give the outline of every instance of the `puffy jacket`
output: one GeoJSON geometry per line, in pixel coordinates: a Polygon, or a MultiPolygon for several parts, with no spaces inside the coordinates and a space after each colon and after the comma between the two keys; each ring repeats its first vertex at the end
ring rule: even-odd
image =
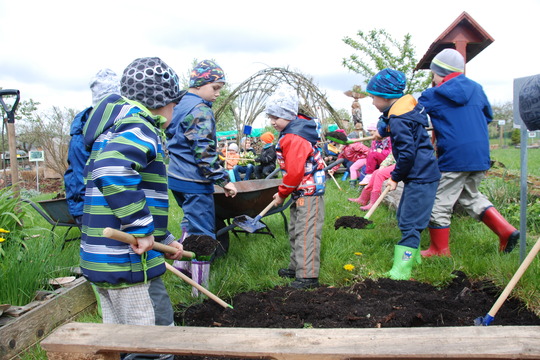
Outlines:
{"type": "Polygon", "coordinates": [[[425,111],[411,95],[405,95],[397,100],[381,117],[378,124],[378,128],[379,134],[384,137],[390,136],[392,144],[392,152],[396,162],[396,166],[391,175],[392,180],[397,182],[401,181],[406,182],[429,183],[439,180],[441,175],[437,163],[433,147],[426,129],[428,125],[428,119],[425,111]]]}
{"type": "Polygon", "coordinates": [[[81,266],[84,276],[99,286],[120,287],[142,282],[161,275],[165,270],[163,254],[152,249],[141,256],[135,253],[129,245],[102,236],[104,227],[111,227],[141,237],[153,234],[156,240],[168,245],[175,239],[167,230],[168,206],[168,193],[166,171],[160,126],[165,122],[165,118],[153,115],[143,105],[116,95],[110,95],[98,104],[87,121],[85,129],[85,138],[92,147],[90,158],[84,172],[87,185],[85,194],[81,249],[81,266]]]}
{"type": "Polygon", "coordinates": [[[68,150],[68,167],[64,175],[64,183],[69,212],[74,217],[83,216],[83,211],[85,187],[83,174],[84,168],[91,153],[85,148],[83,137],[83,129],[93,107],[89,107],[76,115],[72,122],[70,129],[70,134],[71,138],[68,150]]]}
{"type": "Polygon", "coordinates": [[[481,85],[469,79],[462,74],[442,83],[438,86],[425,90],[419,99],[419,103],[424,107],[431,118],[436,139],[436,146],[439,165],[440,170],[445,172],[484,171],[490,168],[490,152],[488,130],[488,125],[492,120],[493,116],[491,107],[481,85]]]}
{"type": "Polygon", "coordinates": [[[228,172],[219,164],[215,123],[213,112],[211,108],[212,103],[204,100],[195,94],[187,93],[175,107],[171,123],[165,131],[170,160],[168,171],[168,176],[178,180],[209,185],[215,184],[222,186],[229,182],[228,172]]]}

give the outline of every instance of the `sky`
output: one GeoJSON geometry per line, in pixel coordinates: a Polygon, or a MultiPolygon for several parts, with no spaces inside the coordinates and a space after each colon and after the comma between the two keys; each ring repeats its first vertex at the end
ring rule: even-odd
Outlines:
{"type": "Polygon", "coordinates": [[[540,73],[540,51],[538,47],[540,0],[488,1],[483,0],[423,1],[362,1],[332,1],[276,0],[263,2],[238,0],[174,1],[107,0],[79,1],[0,0],[0,87],[4,89],[19,89],[22,101],[31,99],[41,103],[39,110],[44,111],[57,106],[81,110],[91,104],[90,79],[99,69],[107,67],[120,74],[131,61],[139,57],[158,56],[182,76],[187,76],[194,60],[214,59],[224,70],[232,89],[259,71],[269,67],[284,67],[312,77],[334,108],[350,110],[352,99],[343,94],[357,84],[364,86],[363,78],[342,66],[342,60],[356,51],[342,41],[345,36],[355,38],[358,31],[385,29],[392,37],[401,41],[406,34],[411,35],[417,59],[421,60],[431,43],[465,10],[495,41],[467,64],[467,76],[481,84],[493,105],[513,101],[513,79],[540,73]]]}

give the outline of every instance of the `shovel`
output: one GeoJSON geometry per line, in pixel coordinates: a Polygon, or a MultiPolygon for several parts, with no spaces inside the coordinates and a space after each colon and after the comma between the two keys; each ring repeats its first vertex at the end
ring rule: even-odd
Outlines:
{"type": "Polygon", "coordinates": [[[540,250],[540,237],[527,256],[521,264],[507,285],[490,310],[485,316],[476,318],[474,321],[474,326],[486,326],[490,325],[498,311],[507,298],[514,287],[540,250]]]}
{"type": "MultiPolygon", "coordinates": [[[[385,190],[384,190],[373,205],[369,210],[364,217],[364,219],[368,220],[388,193],[390,190],[390,186],[386,186],[385,190]]],[[[376,226],[372,223],[368,224],[364,227],[368,229],[372,229],[376,226]]]]}
{"type": "Polygon", "coordinates": [[[327,136],[327,139],[339,144],[343,145],[347,145],[352,144],[357,142],[361,142],[374,139],[374,136],[370,136],[361,138],[344,141],[340,139],[332,137],[333,136],[327,136]]]}
{"type": "MultiPolygon", "coordinates": [[[[165,265],[167,269],[195,288],[200,291],[214,301],[225,308],[234,308],[221,299],[199,284],[186,275],[181,272],[165,261],[165,265]]],[[[103,236],[119,241],[130,244],[137,244],[137,240],[133,235],[108,227],[103,230],[103,236]]],[[[154,250],[173,254],[177,252],[177,249],[171,246],[165,245],[155,241],[153,248],[154,250]]],[[[189,253],[195,256],[193,252],[188,252],[189,253]]]]}
{"type": "Polygon", "coordinates": [[[250,233],[254,232],[265,227],[266,225],[259,221],[275,204],[273,199],[272,202],[268,205],[254,218],[252,218],[246,215],[241,215],[234,218],[233,223],[235,225],[250,233]]]}

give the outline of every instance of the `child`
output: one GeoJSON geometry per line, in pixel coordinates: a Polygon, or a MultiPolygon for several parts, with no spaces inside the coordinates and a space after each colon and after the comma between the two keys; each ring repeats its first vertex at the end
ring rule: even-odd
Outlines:
{"type": "Polygon", "coordinates": [[[316,145],[319,138],[316,121],[298,114],[298,95],[292,87],[286,84],[281,84],[267,101],[265,111],[270,120],[272,125],[280,134],[276,149],[278,162],[283,173],[282,184],[278,187],[278,191],[273,197],[275,206],[280,206],[290,194],[297,201],[290,206],[290,215],[289,238],[291,249],[289,266],[278,271],[279,276],[283,277],[296,278],[289,286],[300,289],[319,287],[320,250],[321,246],[322,227],[324,222],[324,202],[325,180],[324,165],[320,151],[316,145]]]}
{"type": "Polygon", "coordinates": [[[64,180],[66,195],[66,199],[70,213],[79,227],[82,225],[82,220],[84,201],[84,195],[86,187],[84,181],[83,171],[91,152],[85,148],[83,138],[83,130],[87,120],[92,110],[102,99],[111,94],[120,94],[120,80],[116,73],[109,69],[100,69],[97,74],[93,76],[90,82],[90,88],[92,92],[92,105],[76,115],[70,127],[70,134],[71,138],[68,151],[68,168],[64,175],[64,180]]]}
{"type": "MultiPolygon", "coordinates": [[[[215,229],[214,184],[223,187],[226,196],[234,197],[237,192],[235,185],[230,181],[228,173],[219,163],[215,122],[212,105],[219,95],[221,90],[225,83],[224,71],[212,60],[203,60],[195,66],[190,75],[189,90],[174,110],[173,119],[166,131],[170,161],[168,171],[168,178],[169,186],[178,204],[182,208],[184,216],[180,226],[190,235],[206,235],[215,239],[215,229]]],[[[228,244],[221,244],[217,249],[216,255],[224,255],[228,249],[228,244]]]]}
{"type": "Polygon", "coordinates": [[[275,145],[273,143],[275,137],[273,133],[269,132],[264,132],[260,137],[264,145],[259,156],[254,160],[259,163],[255,167],[255,174],[257,179],[264,179],[273,172],[276,168],[276,162],[277,158],[275,145]]]}
{"type": "Polygon", "coordinates": [[[138,58],[125,68],[121,80],[121,95],[109,95],[95,107],[85,126],[85,144],[92,147],[90,158],[84,172],[87,183],[85,197],[81,244],[81,268],[85,277],[97,286],[100,297],[104,323],[143,325],[154,325],[159,324],[173,326],[174,322],[172,306],[161,278],[166,269],[163,254],[152,249],[155,240],[179,249],[175,255],[164,255],[170,259],[179,259],[182,255],[182,247],[167,230],[168,192],[161,134],[172,118],[173,109],[181,94],[176,73],[158,58],[138,58]],[[131,234],[137,238],[137,245],[130,245],[101,236],[105,227],[111,227],[131,234]]]}
{"type": "Polygon", "coordinates": [[[254,164],[253,164],[256,154],[254,150],[251,145],[251,140],[245,137],[241,139],[241,147],[239,155],[239,159],[238,164],[234,166],[233,170],[236,181],[241,181],[242,179],[240,173],[245,174],[243,180],[250,180],[251,175],[254,171],[254,164]]]}
{"type": "MultiPolygon", "coordinates": [[[[359,185],[367,185],[374,171],[375,171],[391,152],[391,143],[390,138],[385,138],[381,140],[375,138],[371,143],[370,150],[366,158],[365,171],[365,175],[361,181],[360,181],[359,185]]],[[[371,124],[366,127],[372,137],[377,135],[377,129],[376,124],[371,124]]]]}
{"type": "MultiPolygon", "coordinates": [[[[350,177],[349,183],[351,188],[356,188],[358,182],[358,178],[361,168],[365,165],[369,149],[367,146],[360,142],[353,142],[355,143],[345,145],[342,149],[337,158],[338,159],[344,159],[348,162],[347,166],[350,177]]],[[[326,134],[327,137],[335,138],[345,142],[348,140],[346,135],[344,133],[335,131],[326,134]]],[[[330,171],[332,174],[339,169],[340,165],[335,165],[330,171]]]]}
{"type": "Polygon", "coordinates": [[[373,103],[382,114],[379,121],[378,130],[380,136],[385,137],[390,136],[392,143],[392,152],[396,162],[395,167],[387,184],[391,190],[395,190],[398,182],[403,181],[404,185],[403,191],[397,211],[398,225],[402,234],[402,238],[395,247],[393,268],[385,275],[395,280],[406,280],[410,278],[414,262],[421,261],[418,248],[420,243],[420,233],[428,224],[440,175],[430,138],[425,128],[428,126],[428,119],[423,108],[417,104],[416,100],[410,95],[403,94],[406,84],[406,78],[402,72],[391,69],[384,69],[371,78],[367,86],[367,92],[373,97],[373,103]]]}
{"type": "Polygon", "coordinates": [[[422,256],[450,256],[449,243],[451,216],[455,203],[459,202],[470,216],[485,223],[499,238],[499,251],[510,252],[515,246],[520,235],[518,230],[506,221],[484,194],[479,191],[480,184],[490,166],[490,149],[488,133],[488,125],[492,120],[492,109],[481,86],[463,75],[465,63],[463,56],[455,49],[445,49],[434,57],[430,67],[433,75],[433,81],[435,86],[424,91],[419,100],[430,116],[435,134],[439,168],[442,173],[429,225],[431,241],[429,249],[422,252],[422,256]]]}

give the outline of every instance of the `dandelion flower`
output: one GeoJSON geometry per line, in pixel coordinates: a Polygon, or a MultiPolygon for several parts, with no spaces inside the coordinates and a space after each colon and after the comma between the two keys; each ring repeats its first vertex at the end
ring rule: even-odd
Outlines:
{"type": "Polygon", "coordinates": [[[360,252],[355,252],[354,255],[359,256],[364,255],[360,252]]]}
{"type": "Polygon", "coordinates": [[[343,266],[344,269],[348,271],[352,271],[355,267],[355,266],[351,264],[347,264],[343,266]]]}
{"type": "Polygon", "coordinates": [[[6,239],[1,237],[0,238],[0,243],[4,242],[6,239]]]}
{"type": "Polygon", "coordinates": [[[2,228],[0,228],[0,233],[9,233],[11,232],[2,228]]]}

